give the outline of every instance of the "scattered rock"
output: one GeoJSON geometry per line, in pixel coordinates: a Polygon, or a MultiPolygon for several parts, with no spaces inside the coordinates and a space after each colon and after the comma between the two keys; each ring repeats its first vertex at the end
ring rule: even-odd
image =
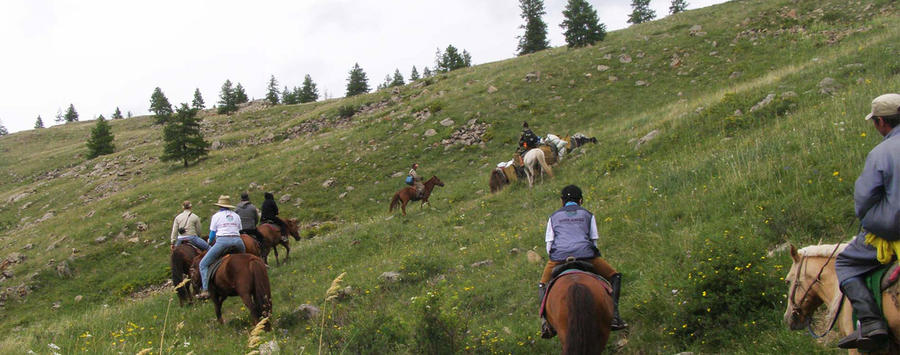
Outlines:
{"type": "Polygon", "coordinates": [[[349,185],[344,188],[348,191],[352,191],[355,190],[355,187],[349,185]]]}
{"type": "Polygon", "coordinates": [[[291,196],[290,194],[286,194],[282,196],[281,197],[279,200],[280,202],[285,203],[291,200],[291,196]]]}
{"type": "Polygon", "coordinates": [[[482,137],[489,126],[487,123],[478,123],[476,119],[472,119],[464,126],[456,129],[447,139],[443,139],[441,142],[446,148],[453,145],[458,144],[466,145],[466,146],[483,143],[482,137]]]}
{"type": "Polygon", "coordinates": [[[638,140],[636,144],[635,149],[648,142],[651,141],[657,137],[660,132],[658,131],[660,130],[653,130],[638,140]]]}
{"type": "Polygon", "coordinates": [[[14,195],[9,198],[8,197],[7,203],[14,203],[28,196],[31,192],[25,192],[18,194],[14,195]]]}
{"type": "Polygon", "coordinates": [[[584,76],[586,78],[591,78],[592,76],[592,74],[590,73],[585,73],[584,76]]]}
{"type": "Polygon", "coordinates": [[[104,242],[108,239],[107,238],[106,236],[100,236],[95,239],[95,242],[99,244],[104,242]]]}
{"type": "Polygon", "coordinates": [[[708,33],[702,31],[702,26],[700,25],[693,25],[689,30],[689,35],[692,36],[704,36],[708,33]]]}
{"type": "Polygon", "coordinates": [[[149,227],[148,226],[146,223],[142,222],[137,222],[136,225],[136,229],[141,232],[146,231],[147,231],[149,227]]]}
{"type": "Polygon", "coordinates": [[[476,268],[484,266],[489,266],[493,264],[493,261],[489,259],[488,260],[484,260],[482,261],[476,262],[470,265],[471,266],[469,267],[476,268]]]}
{"type": "Polygon", "coordinates": [[[43,216],[36,220],[35,221],[34,223],[39,223],[47,220],[51,218],[55,215],[55,212],[51,211],[48,212],[43,215],[43,216]]]}
{"type": "Polygon", "coordinates": [[[798,97],[798,95],[796,92],[792,91],[787,91],[781,94],[781,99],[784,100],[793,99],[798,97]]]}
{"type": "Polygon", "coordinates": [[[447,126],[451,126],[455,123],[452,119],[448,118],[439,122],[440,124],[441,125],[446,127],[447,126]]]}
{"type": "Polygon", "coordinates": [[[123,213],[122,218],[125,220],[130,220],[135,218],[136,216],[129,211],[125,211],[127,212],[123,213]]]}
{"type": "Polygon", "coordinates": [[[334,185],[336,181],[335,178],[332,177],[324,181],[321,186],[324,188],[328,188],[333,186],[334,185]]]}
{"type": "Polygon", "coordinates": [[[539,254],[532,250],[529,250],[526,254],[527,261],[530,263],[535,264],[542,262],[542,258],[539,254]]]}
{"type": "Polygon", "coordinates": [[[776,96],[774,93],[770,93],[762,100],[750,108],[749,112],[753,112],[763,108],[768,105],[774,100],[776,96]]]}
{"type": "Polygon", "coordinates": [[[210,145],[210,149],[213,150],[218,150],[222,149],[223,146],[221,142],[217,140],[210,145]]]}
{"type": "Polygon", "coordinates": [[[85,218],[89,218],[93,216],[95,214],[95,210],[91,210],[90,212],[85,215],[85,218]]]}
{"type": "Polygon", "coordinates": [[[29,244],[24,245],[22,249],[25,250],[29,250],[33,248],[33,244],[31,243],[27,243],[29,244]]]}
{"type": "Polygon", "coordinates": [[[128,242],[133,243],[139,243],[140,241],[139,237],[134,237],[129,239],[128,238],[128,242]]]}
{"type": "Polygon", "coordinates": [[[393,178],[397,178],[403,176],[405,173],[401,171],[397,171],[390,176],[393,178]]]}
{"type": "Polygon", "coordinates": [[[527,82],[540,81],[540,73],[539,71],[537,72],[533,72],[527,73],[523,79],[523,80],[527,82]]]}
{"type": "Polygon", "coordinates": [[[248,188],[252,190],[252,189],[256,189],[260,186],[257,183],[253,182],[251,182],[248,186],[248,188]]]}
{"type": "Polygon", "coordinates": [[[56,310],[60,308],[61,308],[61,301],[57,301],[52,304],[51,309],[56,310]]]}
{"type": "Polygon", "coordinates": [[[618,58],[621,63],[631,63],[632,61],[632,57],[627,54],[620,54],[618,58]]]}
{"type": "Polygon", "coordinates": [[[83,301],[83,296],[81,295],[77,295],[76,297],[75,295],[74,301],[77,303],[81,301],[82,299],[83,301]]]}
{"type": "Polygon", "coordinates": [[[515,255],[521,252],[520,251],[518,248],[513,248],[508,252],[511,254],[515,255]]]}
{"type": "Polygon", "coordinates": [[[387,283],[395,283],[401,281],[401,277],[400,273],[391,271],[389,272],[385,272],[381,274],[378,278],[380,280],[387,283]]]}
{"type": "Polygon", "coordinates": [[[729,79],[732,80],[739,78],[742,74],[743,73],[739,71],[735,71],[730,74],[729,79]]]}
{"type": "Polygon", "coordinates": [[[298,308],[294,310],[294,313],[302,319],[310,320],[314,320],[319,319],[320,309],[312,305],[308,304],[301,304],[298,308]]]}
{"type": "Polygon", "coordinates": [[[643,80],[639,80],[635,82],[635,86],[649,86],[649,83],[643,80]]]}
{"type": "Polygon", "coordinates": [[[836,80],[830,77],[826,77],[820,81],[817,85],[820,93],[830,95],[834,94],[838,90],[843,86],[836,80]]]}
{"type": "Polygon", "coordinates": [[[437,134],[436,130],[432,129],[428,129],[422,134],[426,137],[430,137],[433,136],[437,134]]]}
{"type": "Polygon", "coordinates": [[[348,193],[349,192],[342,192],[338,197],[339,199],[343,199],[348,193]]]}
{"type": "Polygon", "coordinates": [[[487,92],[490,93],[494,93],[498,91],[498,89],[492,85],[488,87],[487,92]]]}
{"type": "Polygon", "coordinates": [[[57,274],[59,277],[64,279],[72,276],[72,272],[67,262],[65,261],[61,261],[63,262],[58,263],[56,267],[57,274]]]}
{"type": "Polygon", "coordinates": [[[605,65],[598,65],[596,69],[598,70],[596,71],[602,72],[606,71],[610,69],[610,67],[605,65]]]}
{"type": "Polygon", "coordinates": [[[618,81],[618,77],[610,75],[608,78],[608,81],[613,82],[614,82],[618,81]]]}
{"type": "Polygon", "coordinates": [[[260,345],[258,349],[260,355],[272,355],[280,353],[280,348],[276,340],[272,340],[260,345]]]}

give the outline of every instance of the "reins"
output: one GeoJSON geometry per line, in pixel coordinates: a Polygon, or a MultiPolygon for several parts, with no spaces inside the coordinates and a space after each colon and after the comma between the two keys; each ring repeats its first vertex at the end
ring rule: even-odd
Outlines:
{"type": "MultiPolygon", "coordinates": [[[[802,256],[800,268],[798,271],[798,278],[795,282],[791,290],[789,300],[793,309],[792,314],[800,314],[800,309],[799,305],[803,304],[815,284],[821,281],[821,276],[839,248],[842,243],[837,243],[834,249],[826,260],[814,279],[806,289],[799,302],[794,301],[794,296],[800,284],[799,277],[802,274],[803,268],[806,264],[806,260],[807,256],[802,256]]],[[[838,309],[835,313],[829,326],[823,334],[819,335],[814,332],[812,328],[812,322],[810,321],[808,325],[809,333],[815,338],[821,338],[827,335],[833,328],[836,323],[843,304],[843,293],[841,293],[841,299],[838,305],[838,309]]]]}

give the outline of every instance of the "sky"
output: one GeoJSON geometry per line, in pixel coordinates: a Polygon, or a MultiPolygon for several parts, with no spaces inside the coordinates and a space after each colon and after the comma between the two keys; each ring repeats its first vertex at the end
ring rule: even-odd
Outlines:
{"type": "MultiPolygon", "coordinates": [[[[317,84],[321,98],[327,92],[329,97],[343,97],[349,70],[358,62],[367,75],[373,89],[397,68],[408,79],[412,66],[434,68],[435,51],[451,45],[469,52],[475,65],[514,57],[523,22],[517,0],[292,0],[153,0],[2,0],[0,10],[0,122],[11,132],[32,129],[39,114],[46,128],[54,124],[55,115],[73,103],[81,121],[94,119],[101,114],[109,118],[117,107],[136,116],[148,114],[149,99],[155,87],[160,87],[172,104],[189,103],[198,87],[208,108],[217,101],[220,88],[226,79],[243,84],[249,97],[263,99],[270,76],[274,75],[281,88],[299,86],[308,73],[317,84]]],[[[630,0],[588,0],[609,31],[627,27],[627,16],[631,11],[630,0]]],[[[566,0],[544,0],[550,45],[554,47],[565,45],[560,25],[566,0]]],[[[667,15],[670,0],[651,0],[658,19],[667,15]]],[[[688,10],[708,6],[725,0],[688,0],[688,10]]]]}

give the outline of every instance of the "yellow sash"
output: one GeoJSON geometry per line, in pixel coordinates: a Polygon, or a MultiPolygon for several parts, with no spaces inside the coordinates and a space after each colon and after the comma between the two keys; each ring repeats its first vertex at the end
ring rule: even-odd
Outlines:
{"type": "Polygon", "coordinates": [[[895,255],[900,256],[900,240],[896,241],[888,241],[878,237],[871,233],[868,233],[865,237],[865,243],[871,245],[876,248],[878,261],[884,264],[890,263],[895,255]]]}

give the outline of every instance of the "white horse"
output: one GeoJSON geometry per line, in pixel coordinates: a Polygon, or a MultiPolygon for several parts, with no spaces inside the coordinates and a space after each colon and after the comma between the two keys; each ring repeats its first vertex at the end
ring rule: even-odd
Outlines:
{"type": "Polygon", "coordinates": [[[535,172],[535,168],[541,167],[541,181],[543,184],[543,173],[546,172],[553,178],[552,168],[547,164],[544,153],[541,149],[534,148],[526,152],[523,159],[520,155],[516,154],[515,158],[517,165],[522,166],[524,165],[527,179],[528,179],[529,187],[533,187],[535,172]]]}

